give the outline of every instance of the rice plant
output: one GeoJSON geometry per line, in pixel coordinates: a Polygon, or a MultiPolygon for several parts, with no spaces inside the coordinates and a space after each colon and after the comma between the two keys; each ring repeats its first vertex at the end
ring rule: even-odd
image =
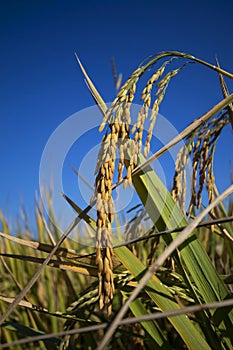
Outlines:
{"type": "MultiPolygon", "coordinates": [[[[144,60],[121,87],[120,80],[114,74],[118,92],[116,97],[108,109],[77,56],[77,58],[89,89],[103,116],[99,130],[103,135],[97,159],[95,174],[94,193],[87,208],[82,208],[64,193],[64,198],[78,215],[60,238],[55,224],[44,214],[42,203],[37,203],[35,210],[38,241],[33,240],[34,233],[20,227],[16,236],[11,234],[5,216],[1,213],[1,286],[0,299],[1,315],[1,348],[30,349],[187,349],[231,349],[233,345],[232,275],[233,261],[232,247],[233,237],[232,216],[232,202],[228,201],[228,209],[224,201],[233,191],[232,185],[220,196],[216,184],[213,164],[215,152],[223,129],[229,127],[232,122],[232,110],[233,96],[229,94],[224,77],[233,78],[232,74],[220,68],[218,61],[213,65],[191,55],[178,52],[162,52],[144,60]],[[203,65],[218,75],[223,93],[223,100],[190,124],[177,136],[150,156],[152,137],[161,104],[170,84],[175,84],[175,78],[191,63],[203,65]],[[125,224],[124,233],[117,223],[119,219],[115,213],[113,191],[119,186],[132,186],[139,197],[141,203],[132,210],[134,217],[125,224]],[[152,162],[178,144],[181,139],[185,142],[177,156],[171,193],[151,167],[152,162]],[[68,235],[81,219],[96,233],[96,245],[92,248],[71,241],[68,235]],[[186,213],[186,176],[187,164],[190,159],[192,169],[191,196],[186,213]],[[141,98],[141,106],[135,121],[131,118],[132,105],[138,93],[141,98]],[[115,244],[112,235],[113,224],[118,228],[119,235],[127,237],[125,243],[115,244]],[[203,194],[206,187],[209,205],[204,207],[203,194]],[[92,217],[89,212],[92,207],[96,209],[96,217],[92,217]],[[149,120],[149,129],[145,131],[145,122],[149,120]],[[139,230],[141,235],[132,234],[139,230]]],[[[50,218],[54,215],[50,205],[50,218]]],[[[51,194],[47,201],[51,204],[51,194]]]]}

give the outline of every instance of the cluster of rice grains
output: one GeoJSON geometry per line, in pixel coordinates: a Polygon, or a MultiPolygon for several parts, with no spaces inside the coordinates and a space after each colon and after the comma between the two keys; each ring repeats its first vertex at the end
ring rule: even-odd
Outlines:
{"type": "Polygon", "coordinates": [[[187,140],[186,145],[182,147],[177,157],[172,194],[174,200],[179,203],[179,205],[185,214],[186,183],[186,166],[190,158],[192,158],[192,172],[191,193],[191,197],[187,214],[190,215],[194,207],[198,209],[200,208],[202,201],[202,194],[205,184],[208,194],[208,199],[209,203],[213,201],[215,180],[213,170],[213,162],[216,145],[217,140],[223,128],[229,121],[229,117],[228,113],[224,113],[219,117],[215,118],[204,124],[200,129],[197,135],[192,133],[187,140]]]}
{"type": "Polygon", "coordinates": [[[100,133],[105,127],[106,129],[99,152],[95,174],[96,176],[94,197],[96,201],[97,220],[96,247],[96,262],[98,266],[99,288],[99,304],[101,309],[106,308],[109,315],[111,312],[111,307],[114,291],[113,266],[112,260],[113,256],[112,237],[112,225],[114,218],[114,205],[112,195],[113,180],[115,168],[117,168],[118,182],[124,178],[124,188],[132,184],[132,173],[138,162],[138,155],[142,149],[142,140],[145,120],[148,116],[150,107],[151,107],[150,118],[150,124],[144,149],[145,157],[149,152],[153,129],[159,109],[159,106],[163,99],[167,87],[172,77],[176,75],[180,69],[173,70],[163,77],[157,85],[157,91],[153,100],[155,100],[151,108],[152,92],[152,87],[163,75],[166,65],[171,62],[171,59],[164,62],[160,68],[151,76],[141,94],[142,106],[138,114],[135,124],[131,126],[131,119],[130,108],[135,95],[137,82],[144,73],[148,69],[149,65],[143,66],[134,71],[130,77],[121,88],[116,98],[105,115],[99,129],[100,133]],[[116,167],[115,164],[118,158],[118,163],[116,167]]]}

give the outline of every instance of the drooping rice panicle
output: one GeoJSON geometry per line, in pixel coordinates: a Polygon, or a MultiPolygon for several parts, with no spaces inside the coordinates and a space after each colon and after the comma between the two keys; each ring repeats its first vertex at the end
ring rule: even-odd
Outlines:
{"type": "MultiPolygon", "coordinates": [[[[109,207],[110,203],[113,208],[113,201],[111,193],[114,170],[118,151],[119,158],[117,166],[118,174],[118,182],[120,182],[125,174],[124,184],[124,188],[132,184],[132,173],[138,162],[138,156],[141,152],[144,123],[149,111],[151,100],[152,86],[162,77],[166,66],[174,59],[172,58],[163,63],[148,80],[145,87],[142,92],[143,105],[138,115],[138,120],[131,130],[131,121],[130,110],[135,94],[138,81],[141,76],[146,70],[145,66],[139,68],[135,70],[127,81],[123,85],[109,109],[104,113],[104,117],[99,129],[101,131],[107,126],[105,136],[103,137],[101,147],[98,156],[96,170],[95,192],[97,216],[96,253],[96,260],[99,270],[99,297],[100,309],[107,305],[108,312],[111,312],[111,301],[113,297],[114,287],[112,269],[112,257],[113,253],[111,239],[111,224],[114,220],[114,216],[109,207]],[[131,156],[129,158],[129,148],[131,152],[131,156]]],[[[149,153],[150,142],[160,103],[163,99],[170,80],[183,68],[183,66],[175,70],[170,71],[158,84],[157,98],[153,104],[150,121],[150,125],[145,148],[145,154],[149,153]]]]}
{"type": "Polygon", "coordinates": [[[189,149],[188,157],[192,158],[192,169],[191,192],[191,197],[188,209],[188,214],[189,216],[194,208],[200,209],[202,202],[202,195],[205,185],[208,193],[208,200],[210,204],[214,198],[214,178],[213,165],[215,149],[217,140],[223,128],[229,121],[229,117],[225,112],[219,117],[212,119],[201,127],[194,141],[194,135],[190,135],[185,145],[178,154],[176,164],[172,193],[173,199],[178,202],[184,213],[185,194],[184,191],[184,177],[185,167],[188,161],[183,153],[185,148],[189,149]],[[182,164],[181,155],[184,159],[182,164]]]}
{"type": "MultiPolygon", "coordinates": [[[[168,53],[160,53],[150,61],[136,69],[125,83],[121,87],[110,108],[104,111],[104,117],[99,129],[101,132],[106,126],[106,131],[98,157],[96,171],[96,189],[95,194],[97,201],[96,207],[97,211],[97,222],[96,261],[99,267],[99,291],[100,303],[101,309],[105,304],[110,305],[114,288],[112,274],[108,274],[112,267],[111,224],[114,219],[113,213],[109,214],[109,202],[113,208],[111,192],[113,176],[115,168],[117,168],[119,182],[124,176],[124,188],[132,184],[132,173],[138,162],[138,155],[141,153],[142,147],[144,124],[152,104],[150,115],[150,123],[144,149],[145,156],[147,156],[150,150],[150,144],[160,105],[163,100],[170,81],[190,62],[186,62],[176,69],[171,70],[164,76],[165,67],[175,58],[184,58],[199,62],[194,56],[174,52],[168,53]],[[138,114],[137,120],[131,129],[131,120],[130,111],[140,77],[160,59],[170,56],[169,60],[165,61],[147,81],[145,86],[141,93],[141,97],[143,104],[138,114]],[[152,88],[158,80],[155,96],[152,96],[152,88]],[[114,165],[118,156],[119,158],[117,166],[114,165]]],[[[193,172],[192,195],[190,205],[190,211],[193,206],[200,206],[202,190],[206,180],[207,173],[209,174],[208,181],[212,181],[213,177],[210,171],[211,167],[207,160],[209,153],[208,133],[207,136],[203,127],[201,135],[206,137],[205,143],[201,137],[197,142],[198,147],[194,148],[193,155],[193,172]]],[[[177,178],[173,181],[177,185],[180,181],[183,185],[183,191],[181,194],[179,188],[174,189],[174,194],[179,200],[184,212],[186,179],[185,168],[185,164],[180,163],[179,166],[182,171],[180,175],[177,167],[177,178]]],[[[209,189],[211,189],[211,184],[209,184],[209,189]]],[[[187,158],[182,161],[186,162],[187,158]]],[[[219,71],[224,72],[220,68],[219,71]]]]}
{"type": "Polygon", "coordinates": [[[106,307],[108,313],[111,314],[111,304],[114,292],[114,286],[112,264],[113,251],[112,244],[112,223],[114,219],[113,212],[113,206],[112,189],[116,155],[116,146],[118,139],[119,129],[117,124],[112,124],[110,128],[110,133],[105,135],[102,141],[101,148],[98,156],[97,167],[97,172],[95,184],[95,192],[96,202],[97,218],[96,223],[97,227],[96,240],[96,263],[98,266],[99,288],[99,302],[100,308],[106,307]]]}
{"type": "Polygon", "coordinates": [[[182,147],[177,156],[177,158],[175,166],[175,172],[173,180],[173,187],[171,193],[171,194],[173,198],[179,205],[183,213],[185,214],[185,209],[186,187],[186,166],[188,162],[192,148],[193,147],[192,142],[189,142],[188,144],[182,147]]]}
{"type": "Polygon", "coordinates": [[[117,96],[112,103],[111,107],[109,109],[105,115],[99,129],[100,133],[103,130],[107,122],[111,125],[113,113],[117,111],[120,105],[121,106],[123,102],[132,102],[134,94],[133,91],[135,92],[136,90],[136,84],[139,78],[139,73],[143,69],[139,68],[134,71],[130,77],[126,82],[120,89],[120,90],[117,95],[117,96]],[[129,95],[129,99],[128,101],[128,97],[129,95]]]}
{"type": "Polygon", "coordinates": [[[158,89],[156,93],[157,98],[155,100],[151,110],[150,119],[150,125],[148,130],[148,134],[145,145],[144,150],[144,154],[146,158],[149,153],[150,149],[150,142],[151,140],[154,127],[159,110],[159,107],[164,97],[168,86],[172,78],[177,75],[180,71],[185,65],[185,64],[180,67],[167,73],[163,78],[163,79],[159,81],[156,85],[158,89]]]}
{"type": "Polygon", "coordinates": [[[134,150],[134,151],[138,151],[132,154],[133,158],[135,154],[134,164],[136,165],[137,161],[137,159],[136,155],[140,152],[141,152],[142,146],[142,139],[145,120],[147,118],[150,106],[151,106],[151,99],[152,89],[154,85],[158,80],[160,78],[161,78],[167,65],[173,60],[171,59],[166,61],[161,65],[161,67],[157,69],[147,82],[145,87],[142,91],[141,95],[141,99],[143,102],[143,104],[138,114],[137,120],[133,126],[131,132],[133,135],[135,132],[134,139],[134,143],[138,143],[134,150]]]}

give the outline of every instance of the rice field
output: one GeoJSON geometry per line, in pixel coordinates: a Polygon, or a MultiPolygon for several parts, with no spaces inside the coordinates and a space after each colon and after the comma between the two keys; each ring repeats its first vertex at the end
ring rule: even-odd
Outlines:
{"type": "Polygon", "coordinates": [[[93,195],[88,206],[83,208],[64,193],[63,197],[76,213],[76,217],[62,236],[58,232],[50,192],[47,197],[50,215],[46,214],[40,199],[35,206],[36,232],[29,232],[25,213],[25,225],[18,228],[16,236],[10,230],[7,218],[1,212],[0,289],[0,349],[161,349],[233,349],[233,300],[232,296],[233,270],[233,207],[231,199],[233,184],[219,195],[215,177],[214,158],[223,129],[231,127],[233,118],[233,95],[229,94],[224,77],[232,79],[233,75],[220,67],[218,61],[213,65],[191,55],[179,52],[162,52],[145,60],[120,87],[116,76],[117,96],[108,108],[78,58],[78,62],[93,98],[104,117],[98,131],[103,134],[96,165],[93,195]],[[175,84],[175,79],[191,62],[206,67],[219,77],[223,98],[160,149],[151,154],[151,145],[159,111],[170,84],[175,84]],[[114,208],[114,191],[120,186],[133,188],[141,204],[131,209],[132,219],[121,226],[114,208]],[[153,169],[152,163],[169,151],[183,139],[174,169],[173,187],[168,189],[153,169]],[[87,232],[95,232],[95,246],[87,247],[69,238],[69,233],[81,221],[85,222],[87,232]],[[131,119],[132,106],[136,96],[140,96],[141,106],[135,121],[131,119]],[[127,238],[123,244],[115,244],[112,233],[113,227],[118,229],[118,234],[127,238]],[[186,182],[188,162],[192,165],[191,189],[186,182]],[[146,120],[150,124],[146,133],[145,128],[146,120]],[[95,209],[96,215],[92,217],[91,207],[95,209]],[[186,196],[189,189],[192,196],[186,196]]]}

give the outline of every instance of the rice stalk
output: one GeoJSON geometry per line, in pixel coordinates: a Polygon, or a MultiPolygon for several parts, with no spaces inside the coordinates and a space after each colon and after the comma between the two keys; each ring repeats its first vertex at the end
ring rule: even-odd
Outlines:
{"type": "MultiPolygon", "coordinates": [[[[105,118],[109,114],[106,123],[106,133],[103,139],[103,146],[96,172],[95,196],[99,197],[97,218],[101,229],[97,235],[100,255],[97,268],[92,255],[83,257],[83,247],[78,246],[79,254],[73,251],[73,247],[67,239],[68,230],[57,244],[58,233],[55,226],[45,222],[43,207],[36,208],[36,219],[39,241],[35,242],[29,241],[32,237],[28,229],[28,218],[23,209],[24,228],[19,227],[20,237],[11,235],[6,220],[2,219],[4,232],[1,236],[1,253],[4,257],[3,264],[1,289],[6,288],[13,296],[6,302],[13,302],[14,307],[26,305],[22,299],[28,291],[36,302],[26,304],[32,315],[27,316],[24,309],[16,310],[12,315],[14,322],[3,322],[3,342],[18,340],[18,349],[26,348],[19,339],[19,333],[39,335],[44,339],[51,337],[48,333],[58,331],[63,326],[56,320],[67,317],[66,327],[72,329],[71,323],[78,322],[77,326],[88,326],[89,318],[78,318],[80,313],[92,315],[91,321],[104,321],[109,318],[99,311],[97,304],[101,294],[105,308],[110,312],[112,301],[114,311],[119,310],[123,302],[135,289],[149,263],[154,264],[161,253],[161,245],[158,251],[156,239],[148,255],[148,247],[131,242],[136,246],[131,251],[125,247],[116,248],[117,263],[113,262],[111,228],[114,210],[110,211],[114,204],[111,200],[111,191],[116,185],[110,177],[118,171],[118,181],[125,177],[125,185],[130,185],[139,173],[138,162],[142,148],[142,137],[144,121],[149,117],[149,108],[154,107],[154,115],[150,115],[151,131],[155,125],[157,109],[160,105],[172,76],[172,70],[164,75],[165,69],[158,78],[155,71],[153,79],[148,79],[142,94],[142,110],[138,126],[132,133],[130,110],[136,92],[140,91],[138,83],[141,76],[161,59],[169,56],[197,60],[192,56],[180,53],[163,53],[138,68],[137,74],[125,86],[115,106],[110,113],[106,110],[103,101],[96,91],[90,90],[105,118]],[[43,268],[36,273],[37,283],[36,288],[32,288],[35,278],[26,287],[15,301],[16,288],[23,286],[36,271],[35,265],[42,262],[43,268]],[[63,315],[58,311],[47,311],[58,305],[63,311],[78,294],[78,299],[63,315]],[[62,273],[63,268],[69,268],[69,275],[75,271],[74,279],[70,279],[71,289],[66,275],[62,273]],[[94,284],[90,278],[79,277],[85,264],[85,275],[91,274],[96,278],[94,284]],[[113,280],[113,274],[106,274],[114,269],[114,280],[115,298],[110,300],[113,280]],[[104,287],[100,290],[100,279],[105,281],[104,287]],[[127,154],[131,151],[134,156],[132,160],[127,154]],[[66,248],[59,247],[63,239],[66,248]],[[56,275],[51,267],[58,267],[56,275]],[[45,304],[50,305],[46,310],[42,308],[45,304]],[[45,253],[50,253],[49,257],[45,260],[45,253]],[[10,337],[12,330],[18,333],[10,337]],[[38,320],[34,315],[34,311],[39,315],[38,320]],[[118,154],[120,161],[115,165],[118,154]],[[31,256],[33,248],[35,256],[31,256]],[[27,264],[31,260],[35,264],[27,264]],[[53,315],[53,321],[48,317],[53,315]],[[42,274],[44,268],[50,264],[42,274]]],[[[225,322],[224,311],[204,313],[200,304],[198,310],[205,314],[204,323],[199,314],[190,314],[191,309],[186,309],[187,315],[180,318],[173,316],[183,312],[184,304],[194,303],[196,294],[201,301],[214,297],[205,287],[206,282],[211,281],[217,268],[223,274],[213,286],[217,298],[222,299],[226,294],[222,293],[222,282],[231,283],[230,271],[233,260],[230,243],[232,230],[231,224],[223,223],[218,225],[217,233],[229,239],[229,245],[220,245],[214,235],[206,242],[211,244],[209,254],[217,267],[212,271],[206,267],[192,242],[181,249],[187,269],[191,271],[191,287],[180,273],[176,275],[177,283],[174,278],[174,271],[170,271],[166,266],[159,270],[131,306],[131,310],[141,324],[129,328],[119,329],[112,343],[113,349],[130,338],[129,331],[145,332],[145,339],[140,338],[140,346],[151,348],[174,348],[171,339],[180,335],[182,339],[179,344],[198,349],[202,347],[207,349],[212,346],[227,349],[230,345],[231,323],[225,328],[220,322],[225,322]],[[152,318],[149,325],[148,320],[158,308],[166,312],[159,317],[169,317],[170,323],[166,320],[155,324],[152,318]],[[196,263],[183,253],[189,246],[193,247],[191,259],[196,256],[196,263]],[[198,281],[195,271],[202,274],[203,282],[198,281]],[[151,347],[148,341],[149,335],[153,341],[151,347]],[[195,268],[200,264],[202,271],[195,268]]],[[[199,123],[192,125],[194,131],[199,130],[201,137],[193,133],[185,150],[177,162],[177,173],[176,184],[185,184],[185,175],[178,172],[181,167],[184,171],[188,156],[195,154],[195,162],[193,167],[196,173],[195,186],[195,200],[198,206],[202,201],[202,191],[205,185],[209,186],[209,202],[217,196],[212,164],[217,140],[224,123],[216,118],[212,126],[202,125],[202,130],[199,123]],[[217,130],[219,123],[219,132],[211,132],[211,128],[217,130]]],[[[101,329],[102,324],[98,324],[95,328],[85,327],[72,331],[82,335],[75,339],[77,347],[96,348],[98,342],[93,329],[101,329]],[[91,329],[93,332],[88,338],[84,332],[91,329]]],[[[144,214],[140,215],[130,224],[127,231],[128,237],[132,242],[132,229],[142,235],[144,227],[139,223],[144,214]]],[[[29,349],[47,348],[52,349],[59,345],[59,339],[52,338],[52,344],[43,343],[28,345],[29,349]]],[[[164,219],[161,227],[167,224],[173,229],[176,219],[168,220],[170,206],[160,212],[164,219]]],[[[94,220],[87,215],[90,206],[83,212],[78,208],[79,219],[74,222],[72,227],[82,218],[89,224],[94,224],[94,220]]],[[[154,159],[166,151],[162,149],[140,165],[142,169],[154,159]]],[[[220,205],[211,215],[215,218],[225,211],[220,205]]],[[[221,68],[208,66],[221,74],[226,73],[221,68]]],[[[180,139],[188,135],[192,128],[180,134],[180,139]]],[[[233,97],[227,97],[220,105],[226,105],[233,97]]],[[[167,149],[178,142],[177,138],[167,145],[167,149]]],[[[154,203],[159,202],[159,193],[155,192],[154,203]]],[[[5,307],[1,302],[1,312],[6,318],[5,307]]],[[[149,188],[150,192],[157,181],[152,181],[149,188]]],[[[185,193],[180,198],[180,205],[184,202],[185,193]]],[[[174,195],[178,198],[180,190],[175,190],[174,195]]],[[[134,345],[138,341],[133,333],[134,345]]],[[[208,116],[202,119],[208,124],[208,116]]],[[[232,316],[230,312],[227,317],[232,321],[232,316]]],[[[141,188],[135,186],[139,193],[141,188]]],[[[50,212],[53,217],[50,201],[50,212]]],[[[85,75],[89,85],[90,81],[85,75]]]]}
{"type": "Polygon", "coordinates": [[[141,279],[140,282],[128,299],[115,318],[111,324],[105,335],[105,336],[101,342],[98,346],[97,350],[102,350],[108,345],[113,334],[118,326],[119,322],[121,321],[125,314],[131,302],[135,299],[142,289],[150,280],[154,275],[154,274],[170,255],[176,249],[185,241],[190,233],[192,233],[195,228],[201,221],[209,211],[210,211],[220,202],[229,195],[233,193],[233,185],[229,186],[223,193],[200,214],[196,218],[196,219],[187,226],[168,246],[163,253],[146,272],[141,279]]]}
{"type": "MultiPolygon", "coordinates": [[[[227,86],[223,77],[223,74],[219,72],[219,79],[222,92],[224,98],[230,95],[227,86]]],[[[230,103],[227,108],[227,109],[229,116],[231,124],[232,129],[233,131],[233,104],[231,103],[230,103]]],[[[220,68],[219,62],[217,56],[216,57],[216,63],[218,68],[220,68]]]]}
{"type": "MultiPolygon", "coordinates": [[[[99,131],[102,131],[108,121],[108,127],[104,136],[102,142],[98,156],[96,168],[95,193],[97,214],[96,253],[96,262],[98,266],[99,282],[99,304],[101,309],[106,305],[109,315],[111,312],[111,302],[113,298],[114,290],[114,286],[112,270],[112,258],[113,254],[111,238],[111,225],[114,219],[113,212],[113,208],[112,189],[116,158],[117,149],[119,153],[119,159],[117,168],[118,172],[118,183],[122,180],[125,167],[126,167],[126,178],[124,182],[124,187],[132,184],[132,173],[138,162],[138,156],[141,152],[144,123],[147,117],[151,100],[151,91],[154,84],[163,74],[166,66],[173,60],[170,59],[162,64],[147,82],[146,86],[142,92],[143,105],[138,115],[138,119],[132,130],[130,126],[131,122],[130,113],[130,108],[135,95],[137,83],[141,72],[141,67],[135,71],[121,88],[116,98],[109,109],[105,112],[99,131]],[[129,147],[131,148],[132,154],[130,158],[127,157],[129,147]],[[129,143],[133,129],[134,133],[133,141],[129,143]]],[[[162,101],[169,82],[183,67],[171,71],[157,84],[158,90],[157,92],[158,96],[152,108],[151,118],[151,126],[149,130],[145,148],[148,152],[153,129],[158,111],[159,105],[162,101]]]]}
{"type": "MultiPolygon", "coordinates": [[[[102,256],[101,251],[103,247],[102,240],[105,244],[111,241],[111,224],[114,219],[113,215],[109,219],[109,207],[106,203],[103,205],[102,201],[106,199],[112,202],[111,191],[112,180],[115,168],[116,154],[117,149],[119,153],[119,160],[117,168],[118,172],[118,182],[122,181],[125,166],[126,172],[124,183],[124,187],[132,184],[132,175],[137,167],[138,157],[142,148],[142,138],[144,122],[147,117],[149,108],[151,104],[151,92],[154,84],[160,77],[161,79],[157,84],[156,100],[153,103],[148,134],[144,151],[146,155],[149,153],[152,134],[159,106],[163,99],[170,80],[190,62],[186,62],[178,68],[171,70],[162,78],[166,65],[171,62],[173,58],[185,58],[191,61],[198,62],[229,76],[229,74],[221,69],[211,65],[190,55],[174,52],[166,52],[157,55],[146,64],[141,66],[135,70],[119,91],[117,96],[107,111],[102,102],[103,120],[98,131],[102,131],[107,124],[106,130],[98,156],[96,169],[95,196],[97,203],[97,228],[96,261],[99,267],[99,278],[100,304],[101,308],[104,306],[105,290],[103,289],[104,263],[106,256],[102,256]],[[138,119],[135,125],[130,129],[130,109],[136,90],[138,81],[145,72],[161,59],[170,56],[169,60],[164,62],[162,66],[157,70],[147,82],[145,87],[142,92],[143,105],[138,115],[138,119]],[[131,151],[131,157],[127,156],[129,148],[131,151]]],[[[94,87],[82,66],[81,68],[88,81],[89,88],[94,96],[95,101],[103,101],[94,87]]],[[[210,163],[208,163],[209,194],[211,191],[211,182],[213,179],[210,163]]],[[[109,291],[109,287],[107,284],[107,303],[111,301],[113,287],[109,291]]],[[[112,252],[108,254],[109,258],[106,264],[106,269],[111,268],[112,252]]],[[[200,175],[200,190],[202,189],[205,172],[200,175]]],[[[179,175],[185,186],[185,178],[184,173],[179,175]]],[[[174,189],[176,196],[178,199],[178,189],[174,189]]],[[[198,166],[194,163],[194,174],[198,166]]],[[[184,202],[185,191],[180,202],[184,202]]],[[[198,195],[199,201],[201,197],[201,190],[198,195]]],[[[177,174],[179,173],[179,169],[177,165],[177,174]]],[[[207,153],[206,151],[203,156],[206,157],[207,153]]],[[[111,279],[111,285],[113,286],[113,280],[111,279]]]]}

